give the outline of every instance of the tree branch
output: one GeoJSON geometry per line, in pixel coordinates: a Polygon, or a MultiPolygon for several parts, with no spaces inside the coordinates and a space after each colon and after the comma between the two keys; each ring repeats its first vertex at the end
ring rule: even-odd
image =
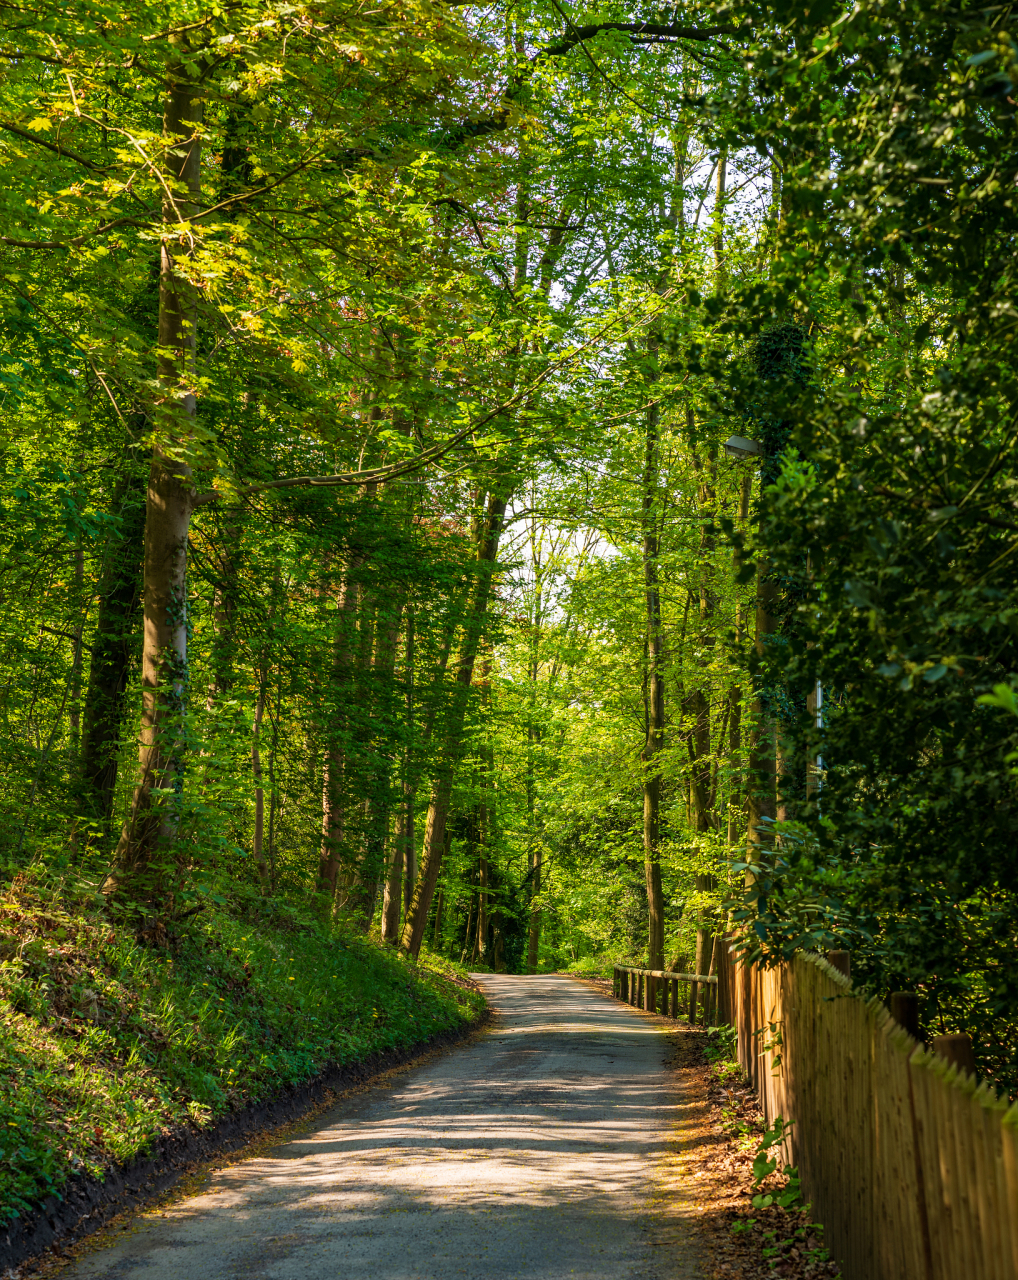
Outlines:
{"type": "Polygon", "coordinates": [[[579,44],[595,37],[603,31],[619,31],[635,37],[675,40],[690,40],[705,42],[721,36],[737,34],[738,29],[730,26],[692,27],[671,24],[607,22],[572,26],[570,32],[554,44],[544,46],[532,60],[533,64],[545,57],[562,56],[579,44]]]}
{"type": "MultiPolygon", "coordinates": [[[[531,396],[535,390],[609,333],[618,322],[612,320],[585,342],[559,360],[552,361],[532,382],[442,443],[434,445],[404,462],[360,471],[320,476],[291,477],[242,487],[234,491],[239,497],[274,489],[297,487],[320,487],[357,486],[369,483],[384,483],[420,469],[430,463],[440,459],[478,430],[531,396]]],[[[622,339],[658,318],[664,307],[660,306],[639,320],[616,340],[622,339]]],[[[216,490],[192,497],[192,508],[221,500],[224,495],[216,490]]],[[[659,296],[662,304],[671,296],[674,290],[669,289],[659,296]]]]}
{"type": "Polygon", "coordinates": [[[93,172],[100,173],[107,172],[108,166],[99,165],[57,143],[46,140],[18,126],[6,121],[0,121],[0,128],[69,159],[93,172]]]}

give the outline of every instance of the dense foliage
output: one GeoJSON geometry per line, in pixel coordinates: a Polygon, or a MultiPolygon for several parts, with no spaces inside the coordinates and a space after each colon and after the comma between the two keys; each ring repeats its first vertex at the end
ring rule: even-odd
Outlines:
{"type": "Polygon", "coordinates": [[[984,1072],[1015,1087],[1014,716],[980,697],[1015,680],[1013,271],[1014,51],[1004,10],[962,16],[944,4],[708,5],[681,14],[412,4],[183,6],[132,4],[42,8],[10,25],[0,112],[3,490],[0,739],[0,867],[70,904],[101,893],[109,918],[159,953],[191,911],[236,892],[286,902],[402,948],[515,971],[636,958],[701,970],[720,963],[724,930],[767,963],[799,947],[851,946],[856,977],[875,993],[919,989],[924,1030],[970,1030],[984,1072]]]}
{"type": "Polygon", "coordinates": [[[762,499],[760,541],[785,590],[780,640],[764,652],[764,667],[793,693],[784,722],[792,760],[821,756],[824,786],[798,813],[808,834],[778,842],[761,933],[777,928],[787,949],[819,922],[857,952],[856,973],[877,992],[918,989],[928,1031],[968,1030],[985,1071],[1014,1087],[1018,973],[1011,958],[1018,929],[1014,782],[1004,758],[1014,743],[1014,720],[980,701],[994,685],[1014,679],[1018,615],[1015,611],[1013,267],[1015,145],[1012,43],[1003,16],[880,3],[860,5],[836,21],[794,18],[795,50],[759,50],[753,67],[784,86],[756,127],[782,114],[788,146],[801,157],[777,239],[771,305],[795,312],[812,338],[812,377],[805,391],[783,390],[781,412],[790,420],[790,451],[762,499]],[[804,697],[818,679],[827,695],[820,725],[804,697]]]}

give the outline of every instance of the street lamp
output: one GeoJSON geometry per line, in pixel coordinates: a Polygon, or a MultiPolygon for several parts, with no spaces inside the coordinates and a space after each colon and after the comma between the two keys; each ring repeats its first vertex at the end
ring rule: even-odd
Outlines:
{"type": "Polygon", "coordinates": [[[724,443],[724,448],[727,455],[734,458],[742,458],[761,455],[760,446],[754,441],[748,438],[732,434],[724,443]]]}

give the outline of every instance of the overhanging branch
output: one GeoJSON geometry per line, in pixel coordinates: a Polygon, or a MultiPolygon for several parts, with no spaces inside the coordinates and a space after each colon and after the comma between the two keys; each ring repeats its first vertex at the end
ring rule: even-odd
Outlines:
{"type": "MultiPolygon", "coordinates": [[[[439,460],[474,433],[527,399],[552,376],[573,362],[608,334],[619,323],[613,319],[584,343],[559,360],[551,362],[545,370],[518,392],[457,432],[447,440],[433,446],[412,458],[388,466],[331,475],[290,477],[242,487],[232,491],[239,497],[269,490],[297,487],[349,487],[385,483],[411,473],[439,460]]],[[[662,305],[618,335],[616,340],[621,340],[655,320],[663,311],[662,305]]],[[[226,495],[213,491],[193,497],[191,506],[196,507],[218,501],[226,495]]],[[[675,290],[667,290],[660,296],[663,304],[675,290]]]]}
{"type": "Polygon", "coordinates": [[[655,43],[663,39],[670,43],[679,40],[706,42],[722,36],[736,35],[738,29],[730,26],[692,27],[676,24],[606,22],[571,26],[569,33],[553,44],[544,46],[532,60],[533,64],[546,57],[562,56],[578,45],[606,31],[620,31],[638,39],[633,42],[642,43],[651,37],[655,43]]]}

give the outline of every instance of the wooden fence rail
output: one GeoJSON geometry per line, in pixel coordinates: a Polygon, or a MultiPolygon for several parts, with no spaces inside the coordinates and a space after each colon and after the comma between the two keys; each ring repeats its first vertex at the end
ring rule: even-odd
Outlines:
{"type": "Polygon", "coordinates": [[[678,1018],[680,1010],[679,982],[690,984],[689,998],[685,1010],[689,1023],[696,1023],[699,1014],[705,1026],[715,1019],[717,1010],[716,992],[718,981],[715,975],[683,974],[670,971],[645,969],[626,966],[615,966],[613,972],[613,992],[619,998],[636,1007],[640,1007],[647,1011],[678,1018]],[[702,1002],[700,998],[701,987],[703,994],[702,1002]]]}
{"type": "Polygon", "coordinates": [[[892,1019],[881,1003],[854,995],[849,979],[821,957],[803,953],[792,962],[767,970],[729,963],[721,964],[720,1014],[736,1028],[739,1060],[756,1088],[767,1122],[779,1115],[794,1122],[785,1157],[798,1167],[805,1195],[846,1280],[1018,1280],[1018,1104],[1010,1106],[992,1087],[922,1046],[892,1019]]]}

